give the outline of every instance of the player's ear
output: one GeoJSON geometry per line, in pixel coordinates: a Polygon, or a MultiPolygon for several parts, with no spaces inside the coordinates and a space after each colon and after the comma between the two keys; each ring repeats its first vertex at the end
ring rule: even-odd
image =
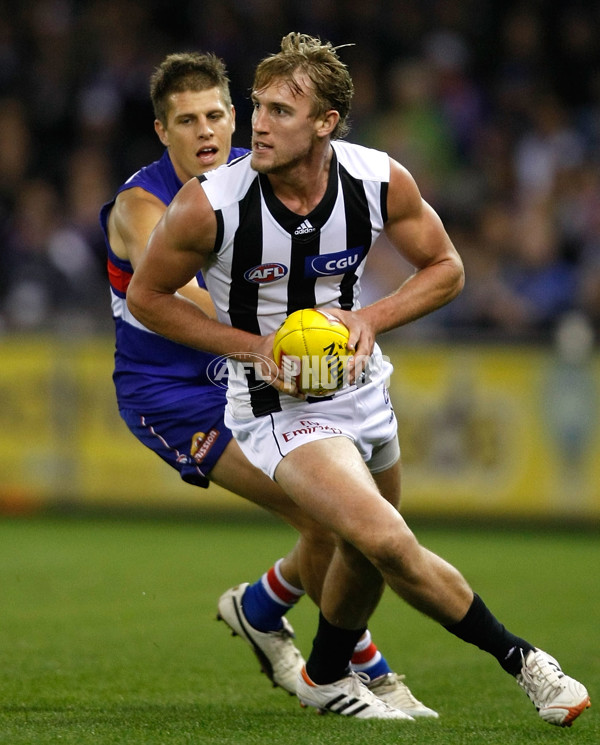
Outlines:
{"type": "Polygon", "coordinates": [[[315,125],[317,136],[322,137],[330,136],[334,130],[339,120],[339,114],[336,110],[331,109],[318,116],[315,121],[315,125]]]}
{"type": "Polygon", "coordinates": [[[162,144],[167,147],[169,143],[168,140],[168,136],[164,125],[157,118],[154,122],[155,133],[156,132],[162,144]]]}
{"type": "Polygon", "coordinates": [[[235,123],[236,115],[235,108],[232,104],[231,108],[232,128],[232,132],[235,132],[235,123]]]}

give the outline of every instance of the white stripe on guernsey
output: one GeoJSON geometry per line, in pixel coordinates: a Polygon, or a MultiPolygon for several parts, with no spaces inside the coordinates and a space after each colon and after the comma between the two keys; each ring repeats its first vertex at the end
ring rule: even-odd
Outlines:
{"type": "MultiPolygon", "coordinates": [[[[227,268],[214,272],[203,272],[209,293],[217,310],[218,320],[231,326],[231,320],[227,311],[229,307],[229,296],[231,284],[231,279],[227,268]]],[[[239,226],[239,208],[237,203],[223,208],[222,213],[224,224],[223,246],[227,246],[228,241],[232,240],[236,230],[239,226]]],[[[221,245],[216,255],[211,257],[211,261],[216,267],[222,262],[221,245]]]]}
{"type": "Polygon", "coordinates": [[[345,167],[351,176],[357,177],[364,181],[389,181],[390,169],[390,159],[386,152],[358,146],[341,140],[337,140],[331,143],[338,158],[339,163],[345,167]]]}
{"type": "Polygon", "coordinates": [[[112,314],[114,318],[119,318],[130,325],[140,330],[153,334],[155,333],[146,327],[135,318],[129,310],[125,298],[122,298],[115,294],[111,288],[111,302],[112,314]]]}
{"type": "MultiPolygon", "coordinates": [[[[276,330],[285,318],[288,299],[288,277],[284,280],[260,285],[257,309],[259,326],[262,334],[264,335],[276,330]]],[[[292,238],[273,217],[267,208],[265,202],[261,201],[261,215],[263,239],[262,243],[263,251],[261,260],[263,264],[274,263],[282,264],[289,270],[291,263],[292,238]]]]}
{"type": "MultiPolygon", "coordinates": [[[[341,253],[353,248],[359,248],[346,243],[346,222],[343,210],[335,210],[321,230],[320,245],[320,255],[341,253]]],[[[345,274],[317,277],[315,284],[315,299],[317,307],[332,306],[339,306],[340,286],[345,274]]],[[[364,259],[356,271],[359,278],[353,289],[354,304],[356,305],[360,291],[360,278],[364,269],[364,259]]],[[[342,198],[341,184],[338,193],[338,201],[342,198]]]]}
{"type": "Polygon", "coordinates": [[[377,182],[365,181],[363,184],[369,208],[372,230],[372,236],[374,240],[383,229],[384,225],[380,217],[381,197],[381,185],[377,182]]]}

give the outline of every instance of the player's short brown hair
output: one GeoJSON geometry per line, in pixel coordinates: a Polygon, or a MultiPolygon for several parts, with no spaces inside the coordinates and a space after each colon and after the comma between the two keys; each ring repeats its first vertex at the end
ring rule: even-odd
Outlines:
{"type": "Polygon", "coordinates": [[[256,69],[252,90],[259,91],[265,88],[275,79],[284,79],[296,95],[301,91],[295,76],[302,72],[312,81],[314,102],[313,114],[318,115],[332,109],[339,113],[339,121],[332,134],[332,139],[338,139],[346,135],[349,130],[348,118],[354,91],[353,83],[347,67],[340,59],[337,53],[338,47],[334,47],[328,42],[323,42],[318,38],[292,31],[282,39],[280,51],[263,59],[256,69]]]}
{"type": "Polygon", "coordinates": [[[185,52],[169,54],[155,70],[150,79],[150,94],[155,116],[163,125],[167,126],[168,110],[168,98],[171,94],[189,91],[201,91],[213,88],[220,88],[224,102],[227,106],[231,106],[230,82],[224,62],[218,57],[212,53],[185,52]]]}

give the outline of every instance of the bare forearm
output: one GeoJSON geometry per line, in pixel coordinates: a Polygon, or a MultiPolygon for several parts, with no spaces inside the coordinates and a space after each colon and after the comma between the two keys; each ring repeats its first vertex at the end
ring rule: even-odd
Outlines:
{"type": "Polygon", "coordinates": [[[252,353],[259,337],[209,318],[196,304],[182,296],[157,293],[141,294],[132,284],[127,295],[128,306],[133,315],[146,327],[159,334],[181,344],[216,354],[242,355],[252,353]]]}
{"type": "Polygon", "coordinates": [[[410,277],[394,292],[359,311],[366,316],[376,335],[407,324],[436,310],[454,299],[461,292],[464,282],[464,274],[460,262],[444,261],[417,272],[410,277]]]}

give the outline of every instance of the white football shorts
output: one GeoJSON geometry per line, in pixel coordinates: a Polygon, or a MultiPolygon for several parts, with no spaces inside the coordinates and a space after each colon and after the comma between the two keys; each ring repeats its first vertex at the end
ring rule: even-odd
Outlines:
{"type": "Polygon", "coordinates": [[[391,467],[400,458],[400,450],[397,434],[397,422],[385,382],[381,381],[350,390],[326,399],[314,398],[258,418],[240,420],[233,417],[227,407],[225,415],[225,424],[230,428],[248,460],[273,479],[276,468],[282,458],[296,448],[308,442],[336,436],[345,436],[355,444],[371,473],[379,473],[391,467]]]}

